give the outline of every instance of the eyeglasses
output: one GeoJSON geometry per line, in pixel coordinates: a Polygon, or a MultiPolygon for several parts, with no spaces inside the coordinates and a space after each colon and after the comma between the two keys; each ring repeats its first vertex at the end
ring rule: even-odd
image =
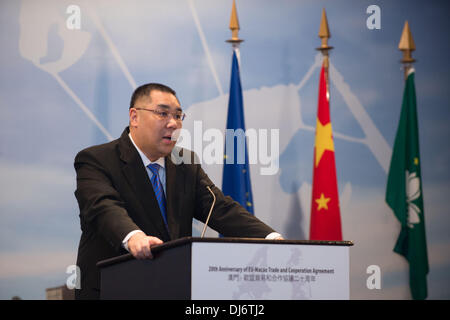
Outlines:
{"type": "Polygon", "coordinates": [[[153,113],[162,120],[169,120],[171,116],[175,121],[180,122],[181,122],[185,119],[186,115],[185,113],[181,112],[170,112],[166,111],[149,109],[143,108],[134,108],[137,110],[141,110],[148,111],[153,113]]]}

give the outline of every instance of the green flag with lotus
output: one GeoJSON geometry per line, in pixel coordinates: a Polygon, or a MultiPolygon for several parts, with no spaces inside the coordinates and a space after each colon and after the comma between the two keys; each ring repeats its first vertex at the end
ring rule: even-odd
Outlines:
{"type": "Polygon", "coordinates": [[[401,224],[401,231],[394,248],[395,252],[404,256],[409,263],[409,279],[411,292],[413,299],[425,299],[427,295],[427,275],[429,271],[425,229],[425,219],[424,212],[420,154],[419,149],[419,139],[414,78],[415,70],[411,68],[407,75],[400,118],[394,145],[388,177],[386,196],[386,201],[401,224]]]}

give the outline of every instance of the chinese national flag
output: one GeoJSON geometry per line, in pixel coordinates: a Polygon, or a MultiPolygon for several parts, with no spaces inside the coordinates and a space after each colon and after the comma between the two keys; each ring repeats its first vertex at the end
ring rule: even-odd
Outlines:
{"type": "Polygon", "coordinates": [[[316,131],[314,154],[312,195],[310,229],[310,240],[342,240],[340,213],[338,193],[336,171],[334,147],[329,105],[329,95],[326,77],[327,68],[322,66],[320,77],[316,131]]]}

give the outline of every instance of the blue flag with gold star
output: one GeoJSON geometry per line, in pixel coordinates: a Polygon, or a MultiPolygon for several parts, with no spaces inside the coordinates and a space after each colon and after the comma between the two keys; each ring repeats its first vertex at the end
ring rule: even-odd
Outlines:
{"type": "Polygon", "coordinates": [[[222,190],[224,194],[231,197],[251,213],[254,214],[253,200],[252,195],[248,157],[247,150],[247,144],[245,134],[245,127],[242,92],[237,54],[239,49],[233,49],[231,77],[228,109],[227,126],[225,141],[224,162],[223,179],[222,190]]]}

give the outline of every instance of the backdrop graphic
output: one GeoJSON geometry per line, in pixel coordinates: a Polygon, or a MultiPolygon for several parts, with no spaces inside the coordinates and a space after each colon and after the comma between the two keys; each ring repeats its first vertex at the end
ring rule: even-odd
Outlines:
{"type": "MultiPolygon", "coordinates": [[[[308,239],[315,124],[321,55],[314,49],[320,45],[318,32],[322,8],[326,8],[331,35],[330,76],[330,104],[344,239],[355,243],[350,252],[350,279],[351,299],[409,299],[408,266],[405,259],[392,251],[401,227],[384,200],[389,163],[401,108],[404,80],[397,47],[405,20],[409,22],[416,46],[416,83],[424,204],[430,271],[428,278],[429,299],[450,299],[450,221],[448,203],[450,184],[448,138],[450,65],[448,61],[449,43],[444,40],[450,26],[447,16],[450,5],[445,1],[292,1],[245,0],[237,2],[242,42],[240,54],[246,129],[279,129],[279,157],[271,158],[280,166],[275,175],[261,175],[259,169],[267,166],[260,163],[250,167],[255,214],[290,239],[308,239]],[[381,29],[368,29],[366,8],[375,3],[381,10],[381,29]],[[381,289],[367,289],[367,270],[373,264],[381,269],[381,289]]],[[[232,36],[228,28],[232,1],[184,0],[149,1],[129,0],[66,1],[62,0],[2,0],[0,6],[0,191],[0,299],[9,299],[16,294],[25,299],[44,299],[46,288],[66,284],[66,268],[74,264],[80,234],[77,203],[73,194],[75,187],[74,157],[81,149],[117,138],[127,124],[129,99],[135,87],[147,82],[161,82],[175,88],[187,115],[183,128],[193,130],[195,121],[202,121],[203,131],[212,128],[225,129],[231,66],[232,47],[224,41],[232,36]],[[69,24],[72,13],[66,10],[71,4],[80,7],[80,29],[69,24]]],[[[217,186],[222,186],[222,165],[203,166],[217,186]]],[[[200,234],[201,224],[193,223],[194,234],[200,234]]]]}

